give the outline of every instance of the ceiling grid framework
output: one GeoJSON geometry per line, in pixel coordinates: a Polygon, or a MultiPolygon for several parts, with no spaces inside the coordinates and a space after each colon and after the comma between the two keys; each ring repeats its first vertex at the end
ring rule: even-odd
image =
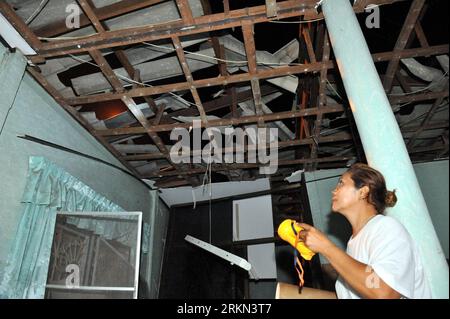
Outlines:
{"type": "MultiPolygon", "coordinates": [[[[275,127],[280,124],[295,131],[295,137],[280,137],[278,143],[279,169],[274,178],[283,178],[300,169],[312,170],[331,167],[344,167],[356,158],[355,143],[346,123],[345,111],[348,107],[322,16],[316,9],[317,0],[292,1],[254,0],[248,7],[226,0],[215,3],[200,0],[152,1],[105,1],[76,0],[81,9],[80,30],[70,30],[65,23],[65,16],[43,17],[46,9],[30,24],[25,23],[27,13],[36,7],[36,1],[27,1],[22,7],[19,1],[0,1],[0,12],[24,38],[38,54],[27,56],[33,65],[26,69],[55,99],[66,110],[119,160],[135,177],[155,180],[158,188],[187,185],[198,186],[208,168],[207,164],[173,163],[169,149],[176,142],[169,140],[169,133],[176,128],[192,129],[192,120],[199,119],[201,127],[275,127]],[[97,109],[108,103],[117,103],[126,108],[119,115],[132,114],[125,124],[112,125],[112,118],[101,118],[102,126],[96,127],[84,118],[87,109],[99,116],[97,109]],[[69,83],[75,76],[92,74],[92,68],[102,72],[110,88],[87,94],[78,93],[69,83]],[[179,74],[148,81],[142,77],[142,63],[161,61],[175,57],[179,63],[179,74]],[[273,33],[262,34],[275,25],[283,23],[296,33],[291,46],[280,48],[270,46],[273,33]],[[60,70],[52,79],[40,70],[60,70]],[[152,12],[163,12],[172,18],[157,17],[152,12]],[[295,92],[290,91],[287,82],[297,84],[295,92]],[[136,64],[129,59],[134,54],[140,57],[136,64]],[[146,24],[149,19],[160,19],[158,23],[146,24]],[[254,114],[247,113],[247,107],[254,107],[254,114]],[[72,36],[75,31],[89,33],[72,36]],[[74,61],[66,65],[64,57],[74,61]],[[123,68],[125,73],[119,73],[117,68],[123,68]]],[[[401,6],[406,17],[393,32],[399,32],[390,51],[383,49],[372,54],[412,158],[417,161],[448,157],[448,117],[444,116],[442,110],[448,109],[448,40],[438,41],[431,39],[425,19],[431,6],[427,0],[372,0],[369,5],[378,5],[382,8],[401,6]],[[408,115],[403,111],[410,107],[412,111],[408,115]]],[[[264,163],[213,164],[211,170],[219,181],[256,179],[262,175],[257,171],[264,163]]],[[[364,13],[369,1],[358,1],[354,7],[355,13],[364,13]]],[[[225,146],[214,151],[223,154],[237,151],[225,146]]],[[[250,145],[245,148],[246,156],[257,147],[250,145]]],[[[191,150],[190,156],[201,155],[197,150],[191,150]]],[[[268,151],[271,144],[261,148],[268,151]]]]}

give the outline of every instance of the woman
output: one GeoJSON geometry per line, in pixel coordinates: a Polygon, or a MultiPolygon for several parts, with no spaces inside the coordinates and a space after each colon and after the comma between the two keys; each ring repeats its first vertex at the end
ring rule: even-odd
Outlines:
{"type": "Polygon", "coordinates": [[[300,239],[312,250],[325,256],[339,274],[336,284],[336,293],[338,298],[431,298],[431,294],[415,244],[403,225],[394,218],[382,215],[386,207],[393,207],[397,200],[395,192],[387,191],[384,178],[378,171],[364,164],[355,164],[345,173],[341,177],[336,187],[332,192],[332,210],[345,216],[352,226],[352,235],[348,243],[347,253],[340,249],[322,233],[308,224],[299,223],[305,229],[300,232],[300,239]]]}

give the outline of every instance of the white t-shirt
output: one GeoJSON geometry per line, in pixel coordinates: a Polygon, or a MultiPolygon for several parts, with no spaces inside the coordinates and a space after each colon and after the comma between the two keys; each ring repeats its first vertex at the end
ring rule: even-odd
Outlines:
{"type": "MultiPolygon", "coordinates": [[[[371,219],[355,237],[350,238],[347,247],[347,254],[360,262],[372,267],[375,273],[388,285],[402,295],[403,298],[418,299],[427,299],[432,297],[428,282],[425,276],[423,268],[418,252],[417,248],[411,237],[402,224],[392,217],[381,215],[377,215],[371,219]]],[[[340,276],[335,285],[337,297],[340,299],[359,299],[361,298],[340,276]]],[[[375,287],[377,286],[376,276],[372,275],[367,278],[366,284],[375,287]]]]}

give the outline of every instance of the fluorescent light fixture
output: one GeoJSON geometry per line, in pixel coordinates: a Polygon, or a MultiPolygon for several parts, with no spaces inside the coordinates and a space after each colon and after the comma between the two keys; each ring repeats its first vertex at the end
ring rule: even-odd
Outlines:
{"type": "Polygon", "coordinates": [[[247,271],[251,271],[252,266],[249,262],[242,258],[224,250],[203,241],[189,235],[186,235],[185,240],[193,244],[214,254],[228,261],[233,265],[236,265],[246,270],[247,271]]]}
{"type": "Polygon", "coordinates": [[[8,43],[11,48],[16,48],[20,50],[24,55],[35,55],[37,54],[27,42],[23,38],[9,22],[1,13],[0,16],[0,25],[2,26],[0,29],[0,34],[4,40],[8,43]]]}

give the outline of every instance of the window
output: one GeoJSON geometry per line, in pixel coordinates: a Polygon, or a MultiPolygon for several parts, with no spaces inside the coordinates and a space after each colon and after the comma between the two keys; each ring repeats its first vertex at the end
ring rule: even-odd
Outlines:
{"type": "Polygon", "coordinates": [[[58,212],[52,246],[46,289],[45,298],[104,299],[116,299],[137,298],[138,287],[142,216],[142,212],[58,212]]]}

